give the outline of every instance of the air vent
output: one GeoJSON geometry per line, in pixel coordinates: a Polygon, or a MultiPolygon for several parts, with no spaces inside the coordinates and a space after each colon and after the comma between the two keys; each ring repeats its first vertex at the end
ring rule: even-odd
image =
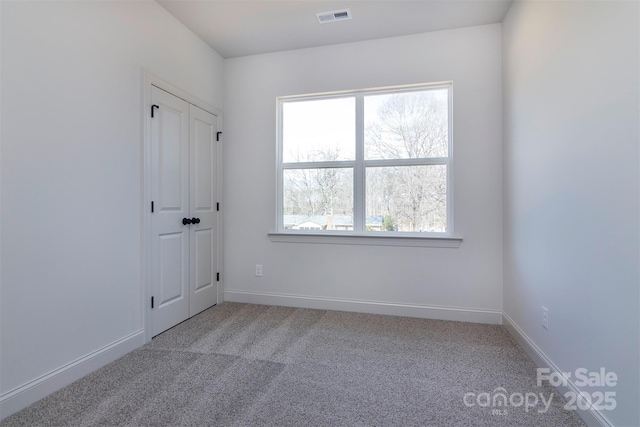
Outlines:
{"type": "Polygon", "coordinates": [[[321,24],[343,20],[347,20],[352,19],[350,9],[343,9],[341,10],[337,10],[333,11],[316,13],[317,19],[321,24]]]}

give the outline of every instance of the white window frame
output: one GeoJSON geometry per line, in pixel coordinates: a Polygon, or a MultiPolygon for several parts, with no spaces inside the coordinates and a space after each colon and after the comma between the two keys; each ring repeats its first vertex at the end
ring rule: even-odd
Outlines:
{"type": "Polygon", "coordinates": [[[435,83],[378,88],[294,96],[284,96],[276,98],[277,145],[276,154],[276,231],[269,233],[271,240],[275,242],[328,243],[404,246],[458,247],[463,238],[454,235],[453,196],[453,82],[449,81],[435,83]],[[410,159],[388,159],[364,160],[364,97],[370,95],[379,95],[437,89],[448,89],[448,156],[444,158],[410,159]],[[416,166],[420,165],[447,165],[447,189],[446,202],[447,232],[366,231],[366,216],[365,197],[366,189],[365,176],[367,167],[404,166],[416,166]],[[354,160],[317,162],[283,162],[283,105],[288,102],[346,98],[355,97],[356,112],[356,143],[354,160]],[[301,230],[285,229],[283,219],[283,177],[285,169],[305,169],[325,168],[352,168],[354,172],[353,182],[354,208],[353,216],[354,227],[353,231],[301,230]]]}

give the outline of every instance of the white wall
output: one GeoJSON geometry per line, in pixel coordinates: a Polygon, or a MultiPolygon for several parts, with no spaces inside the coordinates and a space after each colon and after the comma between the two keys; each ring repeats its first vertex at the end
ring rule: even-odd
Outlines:
{"type": "Polygon", "coordinates": [[[639,393],[639,203],[639,2],[515,2],[504,23],[504,216],[504,312],[547,358],[563,371],[574,372],[579,366],[595,371],[603,367],[618,374],[617,399],[617,410],[601,412],[616,426],[640,426],[638,411],[639,393]],[[540,324],[542,305],[550,310],[550,328],[547,332],[540,324]]]}
{"type": "Polygon", "coordinates": [[[501,60],[501,24],[230,59],[225,60],[225,206],[225,299],[230,300],[336,308],[482,321],[491,318],[501,318],[502,297],[501,60]],[[275,229],[276,96],[453,80],[453,138],[455,162],[455,230],[464,240],[458,249],[287,243],[272,243],[266,233],[275,229]],[[368,301],[435,307],[463,307],[490,313],[493,317],[461,311],[408,309],[402,307],[340,303],[334,300],[368,301]],[[264,276],[258,279],[254,274],[255,264],[264,264],[264,276]],[[316,298],[293,299],[291,295],[316,298]]]}
{"type": "MultiPolygon", "coordinates": [[[[1,237],[2,269],[0,393],[5,400],[18,388],[117,341],[136,334],[142,328],[141,227],[142,68],[221,109],[223,59],[154,2],[1,2],[2,20],[1,180],[2,184],[1,237]]],[[[4,410],[14,410],[16,405],[7,405],[4,410]]]]}

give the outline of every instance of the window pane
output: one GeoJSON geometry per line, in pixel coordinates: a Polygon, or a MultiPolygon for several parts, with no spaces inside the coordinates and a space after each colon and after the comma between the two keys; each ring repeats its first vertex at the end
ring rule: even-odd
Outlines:
{"type": "Polygon", "coordinates": [[[428,232],[446,232],[447,225],[446,194],[446,187],[447,169],[446,165],[432,165],[428,166],[372,167],[366,168],[366,213],[367,219],[366,230],[371,231],[428,232]]]}
{"type": "Polygon", "coordinates": [[[282,103],[283,125],[283,162],[301,162],[320,161],[353,160],[355,156],[355,97],[328,99],[282,103]]]}
{"type": "Polygon", "coordinates": [[[287,169],[283,171],[283,208],[284,229],[317,230],[353,230],[353,168],[319,168],[317,169],[287,169]]]}
{"type": "Polygon", "coordinates": [[[402,159],[444,157],[448,156],[448,89],[443,89],[365,96],[364,101],[365,131],[365,159],[402,159]]]}

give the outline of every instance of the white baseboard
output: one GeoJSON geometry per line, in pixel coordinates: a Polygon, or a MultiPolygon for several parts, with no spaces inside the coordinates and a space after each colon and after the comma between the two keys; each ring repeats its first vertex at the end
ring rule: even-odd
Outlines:
{"type": "MultiPolygon", "coordinates": [[[[506,313],[503,313],[503,325],[516,340],[536,365],[541,368],[548,368],[553,372],[563,372],[524,332],[506,313]]],[[[600,411],[591,407],[588,409],[577,409],[576,412],[588,427],[612,427],[613,425],[600,411]]],[[[556,388],[562,396],[568,392],[579,394],[581,390],[575,385],[571,379],[567,379],[567,386],[561,385],[556,388]]]]}
{"type": "Polygon", "coordinates": [[[270,293],[264,293],[236,290],[224,290],[224,301],[259,304],[285,306],[290,307],[354,312],[411,317],[466,322],[492,324],[502,324],[502,312],[498,310],[419,305],[385,302],[341,299],[270,293]]]}
{"type": "Polygon", "coordinates": [[[0,420],[7,417],[86,375],[130,352],[144,344],[144,334],[142,329],[108,345],[23,385],[0,395],[0,420]]]}

